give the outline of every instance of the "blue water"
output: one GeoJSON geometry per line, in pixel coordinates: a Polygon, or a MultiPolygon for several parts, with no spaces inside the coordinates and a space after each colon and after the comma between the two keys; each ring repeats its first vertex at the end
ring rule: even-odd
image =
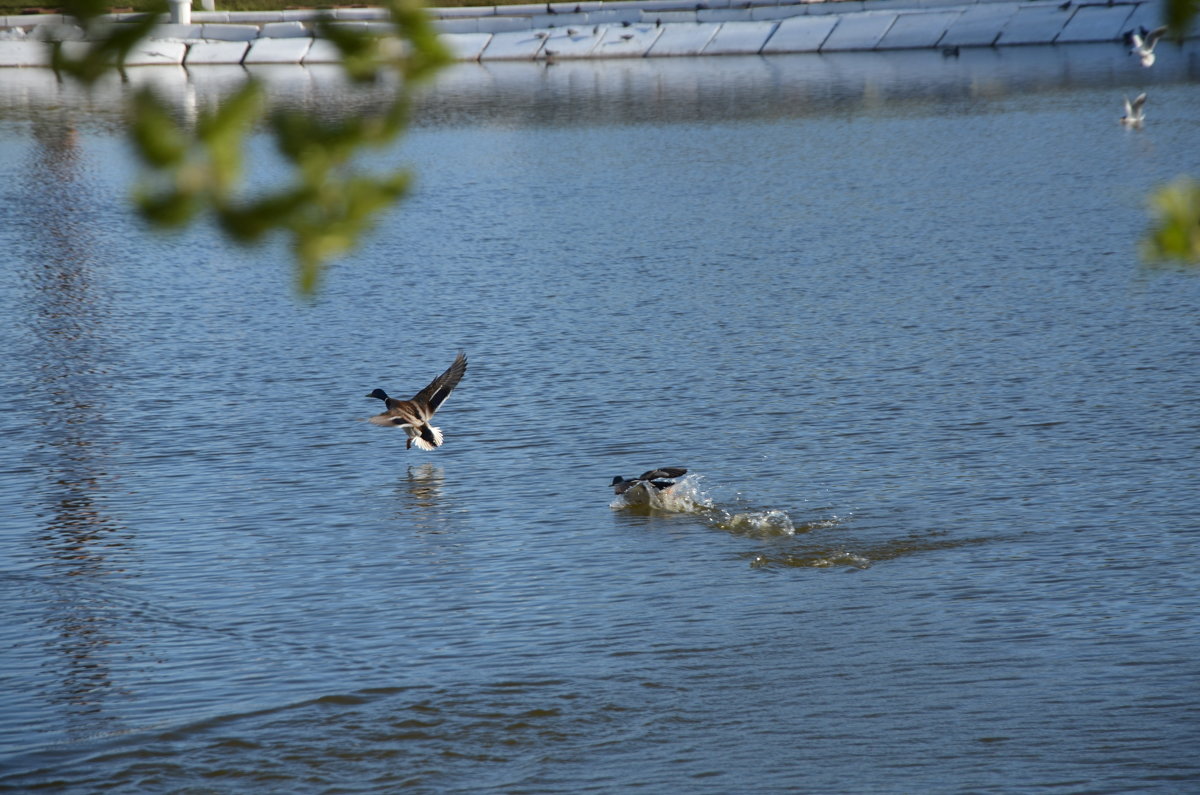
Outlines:
{"type": "MultiPolygon", "coordinates": [[[[205,227],[164,237],[145,230],[125,201],[136,170],[118,131],[119,84],[92,100],[29,71],[0,75],[0,325],[5,343],[0,376],[0,595],[0,788],[77,791],[452,792],[1186,792],[1200,788],[1200,652],[1197,457],[1200,426],[1200,270],[1142,265],[1136,253],[1150,190],[1180,173],[1200,174],[1195,53],[1171,49],[1150,72],[1134,69],[1118,46],[930,53],[456,67],[419,102],[413,133],[380,163],[413,167],[418,189],[307,301],[295,297],[285,246],[236,249],[205,227]],[[366,392],[416,393],[462,349],[471,357],[466,377],[436,417],[446,445],[432,453],[404,449],[403,435],[360,421],[381,408],[366,392]],[[662,465],[687,466],[686,499],[658,511],[623,507],[608,482],[662,465]],[[1121,95],[1149,92],[1145,129],[1120,128],[1121,95]]],[[[325,71],[269,71],[274,99],[339,114],[362,106],[325,71]]],[[[134,71],[175,91],[184,112],[229,90],[239,72],[134,71]]],[[[261,180],[279,177],[269,146],[257,141],[261,180]]]]}

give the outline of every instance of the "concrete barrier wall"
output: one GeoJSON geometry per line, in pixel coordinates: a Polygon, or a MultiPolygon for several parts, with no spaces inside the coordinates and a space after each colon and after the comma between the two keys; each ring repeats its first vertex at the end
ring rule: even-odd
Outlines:
{"type": "MultiPolygon", "coordinates": [[[[631,0],[619,2],[552,3],[488,7],[429,9],[444,42],[458,60],[547,60],[581,58],[656,57],[734,54],[767,54],[1120,41],[1124,30],[1157,25],[1162,15],[1161,0],[1015,2],[1011,0],[819,0],[812,2],[769,0],[631,0]]],[[[313,38],[318,11],[294,10],[275,12],[194,12],[190,24],[163,24],[127,58],[126,65],[182,64],[330,63],[339,60],[335,47],[313,38]]],[[[0,67],[36,67],[49,65],[48,40],[65,40],[74,48],[83,47],[83,32],[59,15],[0,16],[0,67]]],[[[383,8],[333,9],[337,23],[387,35],[389,28],[383,8]]],[[[115,22],[130,15],[112,15],[115,22]]]]}

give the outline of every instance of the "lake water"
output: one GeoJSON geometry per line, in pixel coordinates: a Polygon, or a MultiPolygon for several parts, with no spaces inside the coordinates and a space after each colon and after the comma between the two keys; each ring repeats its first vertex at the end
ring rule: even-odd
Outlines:
{"type": "MultiPolygon", "coordinates": [[[[1183,792],[1200,790],[1200,492],[1200,270],[1143,266],[1135,255],[1151,188],[1181,173],[1200,175],[1200,69],[1196,50],[1167,49],[1153,70],[1140,70],[1115,46],[914,53],[457,66],[421,101],[414,132],[381,162],[413,165],[419,188],[307,301],[295,298],[284,247],[234,248],[203,227],[165,237],[145,232],[125,202],[135,171],[112,112],[125,88],[109,84],[93,99],[29,71],[0,73],[0,330],[5,344],[0,377],[0,595],[0,788],[96,792],[1183,792]],[[465,379],[436,417],[447,441],[438,451],[405,450],[403,435],[360,421],[382,407],[363,396],[377,386],[407,397],[447,366],[460,348],[471,358],[465,379]],[[637,510],[615,503],[608,481],[667,464],[692,470],[671,510],[637,510]],[[1145,129],[1120,127],[1121,97],[1149,91],[1145,129]]],[[[275,100],[347,113],[362,105],[325,72],[289,68],[268,73],[275,100]]],[[[241,72],[149,70],[131,76],[163,83],[189,108],[228,91],[241,72]]],[[[256,157],[272,180],[276,161],[260,140],[256,157]]]]}

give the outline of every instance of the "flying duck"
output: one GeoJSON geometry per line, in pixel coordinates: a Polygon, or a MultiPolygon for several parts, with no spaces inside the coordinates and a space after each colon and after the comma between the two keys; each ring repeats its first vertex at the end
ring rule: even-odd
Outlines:
{"type": "Polygon", "coordinates": [[[1130,54],[1138,56],[1143,67],[1151,67],[1155,61],[1154,48],[1158,41],[1167,30],[1167,26],[1163,25],[1149,32],[1143,25],[1138,31],[1129,31],[1124,34],[1124,40],[1129,49],[1130,54]]]}
{"type": "Polygon", "coordinates": [[[1145,119],[1143,108],[1146,100],[1146,94],[1143,92],[1136,97],[1132,102],[1126,97],[1124,98],[1125,114],[1120,120],[1121,124],[1130,127],[1141,127],[1145,119]]]}
{"type": "Polygon", "coordinates": [[[414,444],[422,450],[432,450],[442,444],[443,436],[440,429],[429,424],[433,415],[461,380],[467,368],[467,359],[464,353],[460,352],[450,367],[419,392],[410,400],[401,400],[389,397],[383,389],[375,389],[365,397],[383,400],[386,407],[385,412],[369,418],[370,423],[384,427],[399,427],[404,429],[407,436],[406,450],[414,444]]]}
{"type": "Polygon", "coordinates": [[[668,467],[648,471],[637,477],[628,479],[616,475],[611,483],[615,494],[620,495],[641,484],[646,484],[660,490],[669,488],[675,484],[675,479],[681,477],[687,473],[687,469],[681,468],[668,467]]]}

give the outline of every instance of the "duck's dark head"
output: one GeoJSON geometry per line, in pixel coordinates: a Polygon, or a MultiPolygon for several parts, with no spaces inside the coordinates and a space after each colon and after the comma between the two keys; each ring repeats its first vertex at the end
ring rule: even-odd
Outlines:
{"type": "Polygon", "coordinates": [[[624,478],[621,476],[614,476],[611,485],[615,486],[623,482],[624,482],[624,478]]]}
{"type": "Polygon", "coordinates": [[[365,396],[369,398],[374,398],[386,401],[388,397],[384,390],[377,388],[370,393],[365,396]]]}

